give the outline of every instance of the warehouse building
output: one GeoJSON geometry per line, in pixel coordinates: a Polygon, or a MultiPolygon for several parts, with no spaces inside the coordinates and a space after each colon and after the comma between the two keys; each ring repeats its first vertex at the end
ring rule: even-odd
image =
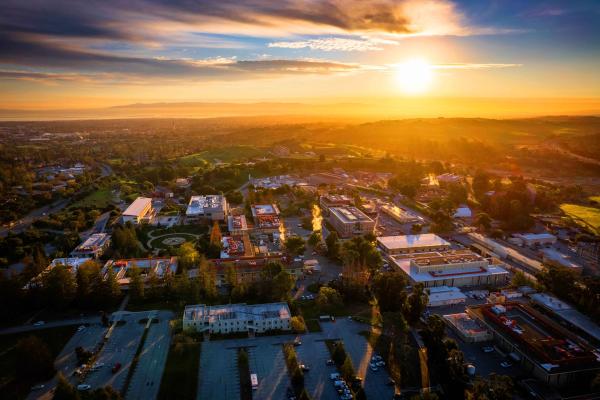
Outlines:
{"type": "Polygon", "coordinates": [[[364,235],[368,233],[373,233],[375,226],[375,221],[368,216],[363,212],[357,208],[352,206],[344,206],[340,207],[333,207],[329,208],[329,215],[327,218],[328,221],[333,227],[341,238],[347,238],[364,235]]]}
{"type": "Polygon", "coordinates": [[[226,334],[244,332],[251,334],[272,331],[291,331],[291,314],[287,302],[280,303],[273,303],[249,305],[245,304],[235,304],[208,306],[203,304],[186,306],[183,316],[183,329],[203,333],[226,334]]]}
{"type": "Polygon", "coordinates": [[[527,304],[514,302],[508,302],[501,305],[497,304],[486,304],[467,307],[467,313],[493,333],[497,345],[525,370],[546,384],[559,387],[582,385],[589,386],[589,382],[595,377],[600,370],[600,362],[593,348],[575,334],[527,304]]]}
{"type": "Polygon", "coordinates": [[[394,255],[390,257],[392,263],[407,276],[411,285],[420,283],[427,287],[449,286],[454,287],[489,285],[502,285],[508,282],[509,274],[500,264],[482,257],[469,250],[464,249],[460,250],[449,250],[437,252],[431,252],[394,255]]]}
{"type": "Polygon", "coordinates": [[[414,223],[422,223],[424,222],[423,218],[407,210],[390,203],[385,203],[378,209],[382,212],[401,224],[414,223]]]}
{"type": "Polygon", "coordinates": [[[378,247],[387,255],[406,254],[436,251],[445,251],[450,249],[450,243],[435,234],[420,234],[417,235],[382,236],[377,238],[378,247]]]}

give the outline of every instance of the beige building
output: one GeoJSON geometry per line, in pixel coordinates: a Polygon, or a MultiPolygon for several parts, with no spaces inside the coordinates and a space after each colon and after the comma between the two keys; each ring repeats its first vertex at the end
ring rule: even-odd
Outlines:
{"type": "Polygon", "coordinates": [[[136,225],[145,222],[150,222],[153,216],[152,199],[144,197],[138,197],[122,214],[123,223],[130,222],[136,225]]]}
{"type": "Polygon", "coordinates": [[[341,238],[351,238],[349,237],[364,235],[368,233],[373,233],[375,226],[375,221],[368,216],[363,212],[357,208],[352,206],[345,206],[341,207],[329,207],[329,215],[327,218],[329,222],[334,228],[341,238]]]}

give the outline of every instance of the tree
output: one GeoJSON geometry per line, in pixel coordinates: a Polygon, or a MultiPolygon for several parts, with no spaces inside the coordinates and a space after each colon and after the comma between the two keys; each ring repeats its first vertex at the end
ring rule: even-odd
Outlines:
{"type": "Polygon", "coordinates": [[[411,234],[419,234],[422,232],[423,226],[422,224],[413,224],[411,227],[411,234]]]}
{"type": "Polygon", "coordinates": [[[200,285],[200,289],[204,296],[210,299],[214,299],[218,296],[216,284],[216,277],[214,269],[202,255],[199,263],[199,273],[198,278],[200,285]]]}
{"type": "Polygon", "coordinates": [[[421,315],[425,310],[428,304],[428,296],[424,289],[423,284],[419,283],[414,286],[412,292],[408,297],[407,302],[406,318],[409,324],[413,325],[417,323],[421,315]]]}
{"type": "Polygon", "coordinates": [[[302,333],[306,331],[306,327],[304,319],[302,316],[293,316],[290,323],[291,325],[292,330],[297,333],[302,333]]]}
{"type": "Polygon", "coordinates": [[[78,365],[84,364],[88,362],[92,355],[92,353],[88,351],[86,351],[83,347],[79,346],[75,348],[75,351],[78,362],[78,365]]]}
{"type": "Polygon", "coordinates": [[[77,297],[79,305],[90,307],[95,307],[103,300],[101,290],[102,292],[102,279],[100,271],[100,267],[94,260],[89,260],[80,265],[77,269],[76,275],[77,289],[77,297]]]}
{"type": "Polygon", "coordinates": [[[329,259],[336,260],[340,260],[340,250],[341,248],[338,235],[335,231],[331,231],[325,240],[327,249],[327,255],[329,259]]]}
{"type": "Polygon", "coordinates": [[[491,374],[488,379],[477,377],[471,388],[466,391],[466,400],[510,400],[514,398],[514,385],[512,379],[508,376],[491,374]]]}
{"type": "Polygon", "coordinates": [[[405,289],[407,285],[407,280],[404,274],[397,272],[393,272],[389,273],[379,274],[374,278],[372,285],[372,290],[378,302],[381,312],[398,311],[402,311],[406,306],[406,298],[407,298],[405,289]]]}
{"type": "Polygon", "coordinates": [[[18,341],[15,347],[15,352],[16,372],[18,377],[39,380],[46,379],[53,374],[54,370],[52,354],[46,343],[36,336],[28,336],[18,341]]]}
{"type": "Polygon", "coordinates": [[[49,305],[58,309],[62,309],[72,302],[75,297],[77,289],[76,283],[69,267],[62,265],[58,265],[45,274],[44,274],[42,279],[45,296],[49,305]]]}
{"type": "MultiPolygon", "coordinates": [[[[189,242],[185,242],[177,249],[178,263],[179,267],[184,271],[185,271],[194,267],[197,265],[200,259],[200,255],[193,244],[194,243],[189,242]]],[[[212,233],[211,235],[211,241],[212,239],[212,233]]],[[[220,245],[220,238],[219,243],[220,245]]]]}
{"type": "Polygon", "coordinates": [[[316,298],[316,303],[319,308],[322,312],[332,312],[343,305],[343,301],[340,293],[336,290],[326,286],[324,286],[319,289],[319,292],[316,298]]]}
{"type": "Polygon", "coordinates": [[[476,225],[480,227],[485,231],[489,230],[491,227],[492,220],[490,216],[486,213],[479,213],[476,218],[476,225]]]}
{"type": "Polygon", "coordinates": [[[140,268],[134,264],[129,268],[128,273],[130,277],[129,286],[129,292],[132,300],[137,301],[143,300],[145,297],[145,293],[144,282],[142,277],[140,268]]]}
{"type": "Polygon", "coordinates": [[[321,240],[321,235],[320,231],[312,232],[308,240],[308,242],[311,246],[315,247],[321,240]]]}
{"type": "Polygon", "coordinates": [[[221,245],[222,235],[218,221],[214,221],[210,236],[210,241],[211,245],[221,245]]]}
{"type": "Polygon", "coordinates": [[[353,365],[351,360],[347,353],[344,361],[339,370],[341,374],[345,379],[349,381],[353,378],[355,374],[353,365]]]}
{"type": "Polygon", "coordinates": [[[305,242],[301,237],[297,236],[293,236],[286,239],[284,243],[286,249],[292,256],[296,256],[304,253],[306,249],[305,242]]]}
{"type": "Polygon", "coordinates": [[[342,257],[346,266],[357,267],[359,271],[367,270],[372,274],[382,266],[383,262],[381,255],[376,249],[375,242],[363,237],[356,237],[344,243],[342,253],[342,257]]]}
{"type": "Polygon", "coordinates": [[[79,394],[73,385],[70,384],[61,372],[59,372],[57,378],[57,385],[54,393],[53,400],[79,400],[80,398],[79,394]]]}

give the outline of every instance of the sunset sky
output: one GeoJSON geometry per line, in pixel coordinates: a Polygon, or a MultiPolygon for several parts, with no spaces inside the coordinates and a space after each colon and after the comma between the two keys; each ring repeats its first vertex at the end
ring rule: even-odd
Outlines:
{"type": "Polygon", "coordinates": [[[598,99],[600,88],[600,1],[444,0],[195,0],[4,0],[0,14],[0,109],[33,109],[101,107],[134,103],[202,101],[345,101],[370,98],[398,99],[404,101],[408,98],[519,98],[598,99]]]}

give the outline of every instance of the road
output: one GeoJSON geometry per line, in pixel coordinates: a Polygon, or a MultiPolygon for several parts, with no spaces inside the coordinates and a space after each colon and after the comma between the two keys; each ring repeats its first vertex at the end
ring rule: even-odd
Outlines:
{"type": "MultiPolygon", "coordinates": [[[[54,363],[56,371],[60,372],[73,384],[78,384],[77,380],[74,376],[74,372],[78,365],[75,349],[81,347],[88,351],[93,350],[101,341],[107,329],[98,323],[89,326],[81,331],[76,331],[72,338],[67,343],[56,359],[54,363]]],[[[32,391],[28,397],[29,400],[39,399],[48,400],[53,397],[53,391],[57,383],[56,377],[47,382],[43,383],[44,387],[42,390],[32,391]]]]}
{"type": "Polygon", "coordinates": [[[99,324],[101,321],[100,317],[94,316],[90,316],[88,317],[84,317],[54,321],[47,322],[43,325],[38,326],[30,325],[23,325],[12,327],[4,328],[0,329],[0,335],[21,333],[46,329],[65,326],[73,325],[90,324],[99,324]]]}

